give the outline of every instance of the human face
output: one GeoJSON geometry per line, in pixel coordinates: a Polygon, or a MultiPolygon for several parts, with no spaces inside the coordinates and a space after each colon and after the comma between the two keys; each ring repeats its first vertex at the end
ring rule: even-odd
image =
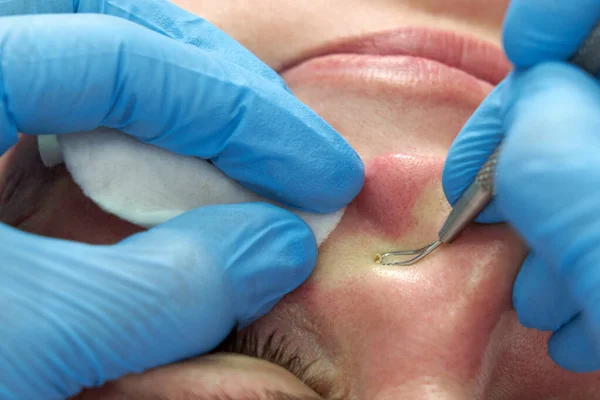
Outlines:
{"type": "MultiPolygon", "coordinates": [[[[292,91],[338,130],[353,145],[366,164],[365,188],[348,207],[342,222],[320,250],[318,265],[310,279],[248,330],[260,349],[269,336],[278,342],[285,337],[288,351],[310,366],[303,378],[323,397],[368,400],[407,399],[583,399],[600,398],[600,374],[573,374],[557,368],[547,356],[546,341],[550,335],[521,327],[511,307],[511,287],[527,249],[507,226],[473,226],[454,243],[412,267],[386,267],[373,262],[377,252],[418,247],[432,240],[449,210],[442,192],[440,178],[445,155],[452,140],[479,103],[510,67],[505,60],[496,60],[488,45],[500,47],[500,28],[508,0],[316,0],[312,1],[258,0],[243,2],[232,0],[178,0],[178,5],[213,22],[282,74],[292,91]],[[459,68],[449,68],[439,63],[407,56],[326,55],[328,50],[347,53],[384,52],[394,42],[397,49],[427,48],[459,68]],[[349,39],[388,31],[361,44],[347,44],[349,39]],[[454,38],[414,29],[418,27],[454,33],[454,38]],[[479,42],[463,41],[457,37],[467,36],[479,42]]],[[[29,191],[12,195],[17,199],[43,186],[45,197],[9,223],[38,233],[96,243],[111,243],[139,229],[116,218],[109,219],[81,194],[64,169],[49,173],[33,162],[28,166],[37,173],[16,173],[14,160],[36,151],[27,140],[4,159],[13,176],[20,175],[29,191]],[[60,225],[56,219],[58,209],[63,211],[60,225]]],[[[271,367],[262,375],[256,375],[255,360],[221,354],[127,378],[87,397],[109,399],[121,391],[144,398],[157,393],[174,400],[186,392],[201,392],[207,383],[219,380],[224,387],[235,388],[242,376],[249,377],[247,385],[281,385],[300,394],[306,387],[281,368],[271,367]]]]}

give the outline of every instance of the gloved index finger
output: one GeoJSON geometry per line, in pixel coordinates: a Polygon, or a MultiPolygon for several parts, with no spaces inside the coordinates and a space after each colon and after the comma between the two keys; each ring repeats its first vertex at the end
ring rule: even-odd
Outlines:
{"type": "Polygon", "coordinates": [[[33,14],[86,13],[91,13],[115,16],[131,21],[181,42],[190,44],[205,51],[215,53],[221,58],[239,65],[266,78],[282,83],[279,75],[235,40],[207,21],[181,8],[167,0],[145,0],[141,2],[137,0],[0,0],[0,16],[9,16],[33,14]]]}
{"type": "Polygon", "coordinates": [[[141,140],[181,154],[209,159],[229,176],[262,195],[292,206],[311,211],[328,212],[343,207],[359,192],[363,179],[363,165],[353,149],[327,124],[276,82],[192,46],[178,42],[120,18],[88,14],[84,15],[53,15],[4,18],[0,30],[3,97],[0,131],[5,141],[16,139],[16,130],[29,134],[52,134],[82,131],[104,126],[121,130],[141,140]]]}
{"type": "Polygon", "coordinates": [[[0,2],[0,16],[6,16],[28,14],[64,13],[73,13],[74,5],[78,1],[70,0],[5,0],[0,2]]]}
{"type": "Polygon", "coordinates": [[[600,19],[600,0],[558,0],[554,1],[542,0],[513,0],[508,9],[504,26],[503,38],[505,50],[511,62],[517,67],[528,67],[544,61],[559,60],[566,60],[574,54],[585,39],[591,32],[594,26],[600,19]]]}

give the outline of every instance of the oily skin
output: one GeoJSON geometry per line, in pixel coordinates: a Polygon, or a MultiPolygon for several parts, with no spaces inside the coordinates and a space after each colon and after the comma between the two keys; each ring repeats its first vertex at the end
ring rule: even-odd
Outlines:
{"type": "MultiPolygon", "coordinates": [[[[440,96],[392,79],[373,79],[367,86],[360,78],[316,79],[289,69],[282,75],[294,93],[336,128],[355,147],[367,165],[365,188],[348,208],[340,225],[320,250],[318,266],[311,278],[299,289],[285,298],[273,311],[254,325],[255,332],[266,335],[274,330],[288,336],[308,362],[318,359],[313,368],[334,383],[314,389],[324,396],[380,400],[404,398],[495,399],[600,398],[600,374],[572,374],[558,368],[547,356],[546,341],[549,335],[520,327],[511,306],[511,287],[527,249],[506,226],[474,226],[455,243],[411,268],[384,267],[373,262],[375,253],[400,248],[415,248],[433,239],[449,208],[441,190],[440,177],[444,158],[452,139],[492,86],[483,84],[468,97],[440,96]]],[[[281,70],[318,45],[331,40],[403,26],[424,25],[466,34],[500,45],[500,29],[507,0],[321,0],[310,2],[263,0],[243,2],[232,0],[177,0],[177,4],[215,23],[275,69],[281,70]]],[[[32,194],[20,203],[36,205],[22,211],[24,218],[4,221],[37,233],[96,243],[109,243],[135,232],[138,228],[100,212],[86,199],[63,168],[48,177],[34,167],[44,179],[21,184],[46,200],[34,203],[32,194]],[[91,213],[98,216],[80,225],[81,216],[91,213]],[[63,212],[60,225],[52,219],[59,209],[63,212]]],[[[223,366],[207,358],[198,369],[184,364],[157,370],[118,382],[131,390],[146,390],[158,376],[166,382],[181,382],[182,374],[194,374],[190,384],[198,386],[223,366]]],[[[35,149],[23,141],[16,150],[23,153],[4,156],[1,160],[5,182],[15,175],[10,157],[34,159],[35,149]]],[[[250,374],[249,364],[233,362],[250,374]]],[[[177,399],[175,391],[165,394],[177,399]]]]}

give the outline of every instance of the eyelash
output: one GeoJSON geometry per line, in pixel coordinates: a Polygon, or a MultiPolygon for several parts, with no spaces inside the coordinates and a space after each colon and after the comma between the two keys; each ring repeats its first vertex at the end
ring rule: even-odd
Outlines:
{"type": "Polygon", "coordinates": [[[260,359],[276,364],[286,369],[317,393],[320,393],[320,380],[310,373],[311,367],[315,364],[316,360],[306,365],[302,360],[297,349],[292,349],[290,341],[286,335],[274,330],[269,333],[264,342],[260,345],[258,336],[252,327],[242,332],[236,332],[232,333],[232,338],[228,342],[223,351],[231,352],[241,354],[260,359]]]}

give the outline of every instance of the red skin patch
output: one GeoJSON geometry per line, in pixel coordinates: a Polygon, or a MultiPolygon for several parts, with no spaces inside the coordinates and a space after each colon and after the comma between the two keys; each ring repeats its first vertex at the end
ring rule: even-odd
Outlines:
{"type": "Polygon", "coordinates": [[[426,187],[440,178],[443,165],[443,160],[439,158],[415,157],[402,154],[393,154],[374,158],[365,168],[365,184],[362,190],[350,207],[357,213],[359,218],[370,223],[362,225],[373,230],[371,233],[379,236],[384,235],[390,240],[397,240],[407,233],[414,229],[415,222],[413,217],[415,205],[426,187]]]}

